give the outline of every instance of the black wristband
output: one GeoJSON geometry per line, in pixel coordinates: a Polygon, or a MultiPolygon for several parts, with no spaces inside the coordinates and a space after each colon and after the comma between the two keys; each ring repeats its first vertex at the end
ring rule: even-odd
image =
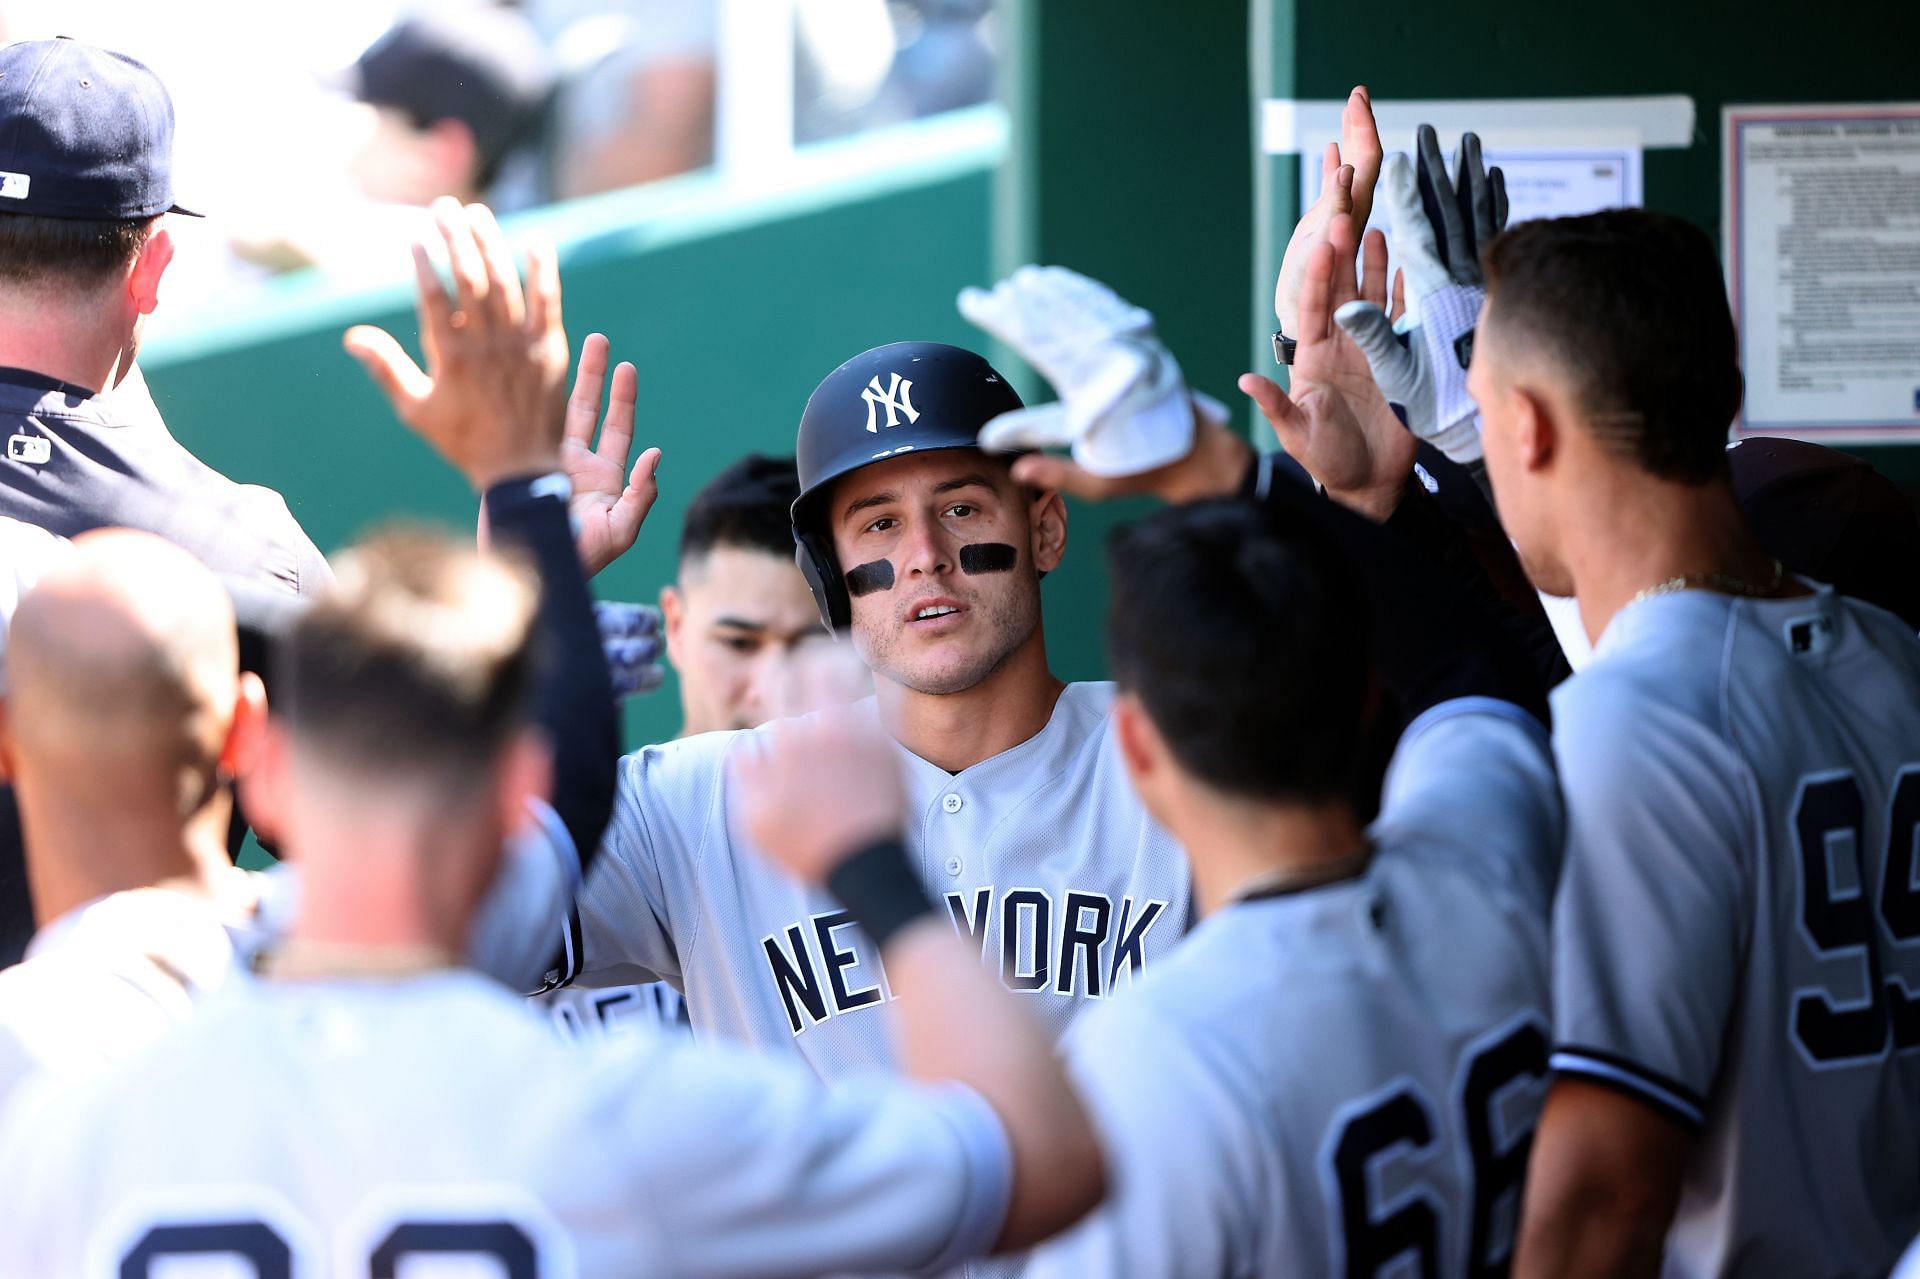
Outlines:
{"type": "Polygon", "coordinates": [[[934,904],[927,890],[910,865],[906,850],[898,839],[889,837],[873,842],[841,861],[828,875],[826,885],[882,952],[900,930],[934,911],[934,904]]]}
{"type": "Polygon", "coordinates": [[[530,505],[542,502],[556,502],[562,510],[566,509],[571,492],[571,486],[565,474],[554,472],[513,478],[493,484],[481,496],[490,516],[499,517],[508,515],[530,505]]]}

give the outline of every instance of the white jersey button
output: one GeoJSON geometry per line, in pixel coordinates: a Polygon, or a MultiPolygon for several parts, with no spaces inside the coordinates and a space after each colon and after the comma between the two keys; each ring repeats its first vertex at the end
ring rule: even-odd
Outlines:
{"type": "Polygon", "coordinates": [[[944,867],[949,876],[959,876],[964,865],[959,857],[953,856],[945,860],[944,867]]]}
{"type": "Polygon", "coordinates": [[[956,793],[949,793],[944,795],[941,802],[943,810],[949,814],[958,813],[964,805],[962,797],[956,793]]]}

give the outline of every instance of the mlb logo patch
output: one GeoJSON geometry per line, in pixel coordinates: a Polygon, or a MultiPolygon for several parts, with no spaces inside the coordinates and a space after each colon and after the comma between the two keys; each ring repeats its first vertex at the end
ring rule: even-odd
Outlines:
{"type": "Polygon", "coordinates": [[[31,181],[30,175],[0,171],[0,198],[17,199],[28,199],[31,181]]]}
{"type": "Polygon", "coordinates": [[[1811,656],[1825,653],[1832,647],[1835,637],[1835,628],[1832,618],[1824,615],[1814,615],[1789,621],[1786,627],[1789,651],[1796,656],[1811,656]]]}
{"type": "Polygon", "coordinates": [[[37,465],[44,464],[50,460],[51,450],[50,441],[44,437],[27,434],[23,432],[12,435],[8,440],[7,455],[10,460],[37,465]]]}

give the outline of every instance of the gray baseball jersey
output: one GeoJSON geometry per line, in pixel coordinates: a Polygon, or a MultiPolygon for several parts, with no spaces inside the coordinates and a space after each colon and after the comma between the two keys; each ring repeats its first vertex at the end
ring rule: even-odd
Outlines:
{"type": "MultiPolygon", "coordinates": [[[[798,1055],[828,1079],[854,1068],[892,1065],[886,980],[873,946],[827,893],[774,867],[729,820],[730,757],[759,748],[767,729],[701,735],[644,749],[625,759],[610,830],[581,895],[569,945],[570,967],[586,972],[622,965],[624,980],[658,977],[684,990],[695,1031],[745,1041],[782,1056],[798,1055]]],[[[955,775],[901,749],[910,817],[905,841],[937,903],[1054,1030],[1064,1029],[1079,1007],[1124,988],[1186,929],[1190,877],[1181,849],[1144,813],[1107,732],[1111,685],[1074,683],[1064,690],[1047,725],[1030,740],[955,775]]]]}
{"type": "Polygon", "coordinates": [[[1064,1039],[1071,1070],[1100,1131],[1112,1178],[1110,1201],[1073,1231],[1033,1253],[1029,1277],[1139,1276],[1220,1279],[1276,1275],[1473,1275],[1505,1271],[1535,1118],[1545,1091],[1548,1041],[1548,916],[1565,826],[1545,729],[1511,704],[1473,697],[1440,704],[1408,728],[1386,781],[1382,812],[1369,832],[1375,855],[1360,878],[1231,904],[1209,917],[1125,999],[1088,1013],[1064,1039]]]}
{"type": "Polygon", "coordinates": [[[1761,602],[1693,590],[1641,600],[1618,613],[1601,638],[1593,664],[1555,693],[1555,745],[1570,815],[1567,862],[1555,916],[1555,1071],[1624,1090],[1699,1134],[1667,1245],[1666,1275],[1885,1275],[1920,1221],[1920,901],[1915,838],[1920,835],[1920,641],[1894,616],[1821,588],[1813,597],[1761,602]]]}
{"type": "Polygon", "coordinates": [[[534,1004],[544,1010],[568,1037],[579,1038],[600,1034],[621,1035],[640,1027],[685,1032],[691,1028],[683,995],[665,982],[652,981],[589,986],[582,983],[534,996],[534,1004]]]}
{"type": "MultiPolygon", "coordinates": [[[[24,961],[0,972],[0,1108],[23,1081],[38,1070],[85,1071],[132,1054],[190,1014],[201,997],[220,988],[283,930],[298,902],[298,868],[286,864],[266,873],[228,869],[219,900],[160,889],[118,892],[73,909],[35,934],[24,961]]],[[[578,882],[578,862],[563,824],[549,805],[536,802],[532,816],[536,836],[515,839],[471,933],[470,957],[478,968],[502,980],[519,980],[551,954],[527,920],[552,918],[564,908],[578,882]]]]}
{"type": "Polygon", "coordinates": [[[766,1276],[931,1268],[989,1247],[1004,1223],[1013,1175],[1007,1135],[990,1107],[972,1091],[869,1077],[826,1086],[801,1066],[662,1034],[569,1045],[525,1001],[472,972],[442,972],[403,979],[235,981],[145,1053],[70,1085],[42,1078],[21,1094],[0,1137],[0,1277],[146,1279],[185,1273],[357,1276],[484,1273],[510,1279],[766,1276]]]}
{"type": "Polygon", "coordinates": [[[0,1112],[24,1080],[39,1070],[78,1072],[131,1053],[186,1017],[198,999],[223,985],[239,968],[240,936],[250,928],[258,876],[232,869],[226,903],[155,888],[116,893],[71,910],[35,935],[22,962],[0,972],[0,1112]]]}

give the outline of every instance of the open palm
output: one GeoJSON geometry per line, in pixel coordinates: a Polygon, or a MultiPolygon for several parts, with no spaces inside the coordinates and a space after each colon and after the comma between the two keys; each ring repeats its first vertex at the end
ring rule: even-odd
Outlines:
{"type": "Polygon", "coordinates": [[[1379,390],[1363,353],[1332,321],[1333,310],[1361,294],[1353,266],[1358,249],[1353,219],[1342,213],[1331,220],[1326,238],[1308,254],[1300,295],[1300,326],[1290,394],[1268,378],[1249,373],[1240,379],[1240,389],[1254,399],[1284,447],[1332,497],[1378,520],[1391,514],[1413,465],[1419,442],[1404,429],[1379,390]]]}
{"type": "Polygon", "coordinates": [[[576,543],[585,571],[590,577],[632,547],[658,493],[656,475],[661,450],[647,448],[630,471],[626,468],[634,431],[637,394],[637,372],[631,363],[623,362],[614,369],[604,422],[600,420],[601,394],[606,378],[610,342],[603,334],[591,334],[583,341],[575,384],[567,403],[560,465],[571,483],[570,514],[576,529],[576,543]],[[595,447],[595,425],[599,425],[599,440],[595,447]]]}

